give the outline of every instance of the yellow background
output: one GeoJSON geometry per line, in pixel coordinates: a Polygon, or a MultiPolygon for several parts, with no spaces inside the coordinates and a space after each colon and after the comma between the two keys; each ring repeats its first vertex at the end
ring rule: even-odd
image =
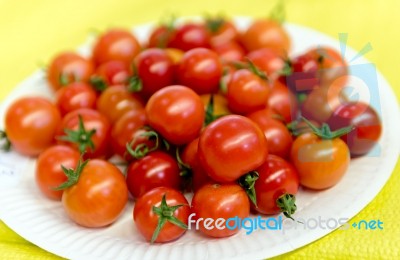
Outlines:
{"type": "MultiPolygon", "coordinates": [[[[73,0],[64,1],[58,0],[34,0],[30,1],[14,0],[0,0],[0,103],[17,83],[48,62],[53,55],[62,50],[73,49],[84,42],[89,32],[102,30],[114,26],[123,26],[130,27],[136,24],[160,19],[166,13],[173,13],[179,15],[191,15],[222,12],[231,15],[243,15],[262,17],[267,15],[276,1],[254,0],[225,0],[221,1],[213,0],[190,1],[186,0],[128,0],[124,1],[110,0],[99,1],[89,0],[85,1],[73,0]]],[[[345,32],[349,34],[348,44],[358,51],[369,41],[375,49],[366,55],[384,75],[395,90],[397,97],[400,98],[400,93],[398,81],[400,54],[400,36],[399,32],[400,20],[400,1],[392,0],[331,0],[327,1],[313,0],[287,0],[286,5],[288,21],[308,26],[336,37],[339,32],[345,32]]],[[[400,163],[398,163],[394,173],[385,187],[370,205],[354,218],[355,221],[363,219],[381,219],[384,223],[384,231],[361,231],[355,230],[337,231],[305,247],[284,255],[288,259],[319,259],[323,257],[344,259],[353,256],[375,259],[400,257],[400,226],[398,218],[400,211],[398,200],[400,193],[400,163]]],[[[20,238],[0,221],[0,259],[24,259],[29,258],[52,259],[56,257],[20,238]]]]}

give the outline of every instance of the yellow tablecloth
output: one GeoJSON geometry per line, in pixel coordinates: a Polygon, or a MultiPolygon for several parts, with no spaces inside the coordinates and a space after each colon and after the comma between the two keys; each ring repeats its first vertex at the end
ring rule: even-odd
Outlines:
{"type": "MultiPolygon", "coordinates": [[[[58,51],[75,48],[84,41],[89,33],[94,30],[100,30],[114,26],[128,26],[158,19],[167,13],[181,15],[195,15],[220,12],[231,15],[245,15],[259,17],[267,15],[276,1],[254,0],[241,1],[237,0],[224,0],[220,1],[210,0],[195,1],[181,0],[128,0],[124,1],[112,0],[97,1],[93,0],[80,1],[76,0],[34,0],[30,1],[0,0],[0,103],[16,84],[46,62],[58,51]]],[[[346,32],[349,36],[348,44],[355,49],[359,50],[369,41],[375,49],[365,56],[384,74],[400,99],[399,79],[400,41],[399,27],[400,23],[400,2],[395,0],[336,0],[322,1],[314,0],[288,1],[286,3],[288,21],[308,26],[336,37],[339,32],[346,32]]],[[[305,247],[284,255],[284,259],[319,259],[323,257],[331,259],[347,259],[351,257],[358,257],[376,259],[395,259],[400,257],[400,226],[398,218],[400,211],[397,200],[400,196],[400,161],[398,161],[395,171],[385,187],[373,201],[353,219],[357,221],[363,219],[381,219],[384,223],[384,231],[361,231],[353,229],[345,231],[337,231],[305,247]]],[[[56,259],[57,257],[33,245],[16,234],[0,221],[0,259],[56,259]]]]}

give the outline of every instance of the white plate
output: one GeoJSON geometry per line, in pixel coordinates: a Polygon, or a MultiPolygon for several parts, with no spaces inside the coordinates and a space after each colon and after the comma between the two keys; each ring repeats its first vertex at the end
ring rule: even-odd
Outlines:
{"type": "MultiPolygon", "coordinates": [[[[33,178],[35,161],[12,153],[0,153],[0,217],[5,223],[22,236],[33,243],[47,250],[63,257],[77,259],[214,259],[267,258],[288,252],[312,242],[329,233],[333,229],[291,229],[283,231],[265,230],[257,230],[250,235],[246,235],[244,230],[235,236],[223,239],[212,239],[206,238],[193,231],[188,232],[181,238],[175,242],[157,245],[148,245],[136,231],[132,218],[132,202],[127,206],[124,214],[116,223],[109,227],[100,229],[85,229],[71,222],[65,214],[60,203],[47,200],[41,194],[35,184],[33,178]]],[[[396,162],[400,145],[400,137],[397,132],[400,127],[398,105],[392,90],[381,74],[376,75],[379,92],[371,95],[379,102],[373,104],[380,112],[383,123],[383,134],[380,140],[380,154],[373,156],[369,156],[353,160],[347,173],[340,183],[331,189],[320,192],[301,190],[298,195],[296,217],[306,219],[319,217],[326,220],[330,218],[352,218],[374,198],[389,178],[396,162]]],[[[339,42],[321,33],[298,25],[288,24],[287,28],[294,44],[292,53],[298,53],[318,44],[339,48],[339,42]]],[[[21,83],[5,101],[0,111],[0,124],[3,124],[4,111],[13,100],[23,95],[37,95],[51,97],[51,93],[45,81],[43,72],[38,71],[21,83]]],[[[134,32],[142,41],[148,34],[151,24],[135,27],[134,32]]],[[[371,96],[366,88],[354,86],[360,99],[367,99],[371,96]]],[[[356,65],[370,63],[362,57],[350,63],[352,73],[360,67],[356,65]]],[[[241,28],[248,26],[250,18],[236,18],[237,25],[241,28]]],[[[350,61],[357,53],[347,47],[345,58],[350,61]]],[[[89,48],[87,44],[79,50],[83,53],[88,53],[89,48]]]]}

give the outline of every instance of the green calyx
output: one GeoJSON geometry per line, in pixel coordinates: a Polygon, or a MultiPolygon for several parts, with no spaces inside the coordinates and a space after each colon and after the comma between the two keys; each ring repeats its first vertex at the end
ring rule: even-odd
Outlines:
{"type": "Polygon", "coordinates": [[[0,150],[7,151],[9,151],[11,148],[11,143],[7,136],[6,132],[0,130],[0,150]]]}
{"type": "Polygon", "coordinates": [[[133,149],[132,150],[133,143],[134,145],[137,140],[136,136],[131,142],[126,144],[126,150],[132,157],[136,159],[140,159],[144,157],[149,153],[158,149],[159,149],[160,143],[160,137],[158,133],[153,130],[149,129],[145,129],[148,130],[139,135],[139,137],[147,137],[148,140],[152,140],[156,141],[154,147],[150,148],[144,143],[142,143],[138,145],[133,149]]]}
{"type": "Polygon", "coordinates": [[[143,88],[141,79],[137,76],[132,76],[127,79],[127,87],[128,91],[132,93],[136,92],[140,92],[142,89],[143,88]]]}
{"type": "Polygon", "coordinates": [[[192,176],[192,168],[187,164],[183,162],[180,156],[180,153],[179,148],[176,148],[176,159],[178,163],[178,166],[180,170],[180,176],[186,178],[186,179],[190,179],[192,176]]]}
{"type": "Polygon", "coordinates": [[[166,200],[166,194],[164,194],[161,201],[161,205],[158,207],[153,206],[152,210],[157,216],[158,214],[158,222],[153,234],[150,243],[154,243],[163,227],[167,221],[183,229],[188,229],[188,226],[174,216],[175,211],[181,207],[185,205],[182,204],[173,206],[168,206],[166,200]]]}
{"type": "Polygon", "coordinates": [[[259,176],[258,172],[256,171],[252,171],[248,173],[239,178],[238,183],[246,192],[249,198],[253,204],[257,207],[257,203],[255,187],[255,182],[258,180],[259,176]]]}
{"type": "Polygon", "coordinates": [[[90,79],[90,83],[95,90],[101,92],[105,90],[108,86],[104,79],[102,77],[96,76],[92,76],[90,79]]]}
{"type": "Polygon", "coordinates": [[[276,204],[281,211],[286,217],[291,219],[294,220],[294,218],[292,217],[292,213],[293,215],[297,209],[297,207],[295,203],[296,197],[295,199],[295,195],[286,193],[282,195],[276,200],[276,204]]]}
{"type": "Polygon", "coordinates": [[[268,78],[265,72],[261,71],[251,60],[247,58],[247,62],[249,67],[248,68],[249,70],[259,77],[264,80],[268,80],[268,78]]]}
{"type": "Polygon", "coordinates": [[[96,133],[96,130],[94,129],[87,131],[85,128],[82,117],[83,116],[79,115],[79,125],[77,130],[68,129],[64,129],[64,131],[66,135],[59,138],[61,140],[77,144],[79,148],[79,152],[82,154],[86,152],[89,147],[92,151],[96,148],[92,140],[92,136],[96,133]]]}
{"type": "Polygon", "coordinates": [[[68,169],[61,165],[61,167],[63,171],[67,177],[68,178],[66,182],[63,183],[59,186],[53,189],[56,190],[63,190],[68,188],[76,184],[79,180],[79,178],[84,168],[87,164],[90,161],[88,160],[82,162],[82,157],[78,162],[77,167],[74,169],[68,169]]]}
{"type": "Polygon", "coordinates": [[[208,17],[206,20],[206,26],[208,30],[212,33],[216,33],[225,23],[225,19],[222,17],[212,17],[214,18],[208,17]]]}
{"type": "Polygon", "coordinates": [[[311,129],[313,133],[322,139],[327,140],[331,140],[347,134],[352,131],[355,127],[351,125],[343,128],[341,128],[335,131],[331,131],[329,125],[325,123],[322,124],[321,128],[317,127],[308,120],[302,116],[302,120],[306,122],[307,124],[311,129]]]}
{"type": "Polygon", "coordinates": [[[214,97],[211,93],[210,98],[205,111],[205,115],[204,126],[206,126],[213,122],[214,121],[224,116],[224,114],[218,115],[214,115],[214,97]]]}
{"type": "Polygon", "coordinates": [[[285,76],[289,76],[293,74],[293,70],[292,63],[290,60],[291,59],[286,58],[288,59],[284,59],[284,64],[283,68],[279,71],[279,75],[285,76]]]}
{"type": "Polygon", "coordinates": [[[280,24],[281,24],[285,21],[286,17],[286,13],[284,0],[278,0],[277,4],[274,6],[270,13],[269,18],[270,19],[280,24]]]}

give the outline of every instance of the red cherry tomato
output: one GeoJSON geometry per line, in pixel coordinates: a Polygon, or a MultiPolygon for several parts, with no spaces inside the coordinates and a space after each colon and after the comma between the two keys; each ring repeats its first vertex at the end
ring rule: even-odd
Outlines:
{"type": "Polygon", "coordinates": [[[252,51],[263,48],[269,48],[274,50],[278,53],[282,55],[286,55],[290,50],[290,39],[285,29],[278,23],[272,20],[261,19],[253,22],[247,30],[243,34],[241,37],[241,41],[242,43],[248,51],[252,51]]]}
{"type": "Polygon", "coordinates": [[[273,84],[273,86],[269,94],[267,103],[267,107],[271,109],[276,113],[281,116],[286,123],[289,123],[296,119],[299,111],[298,106],[297,100],[295,96],[287,87],[283,85],[280,81],[276,80],[273,84]]]}
{"type": "Polygon", "coordinates": [[[6,112],[5,119],[5,127],[9,141],[11,142],[13,149],[22,154],[28,156],[36,156],[54,143],[54,137],[61,120],[60,114],[56,106],[44,98],[40,97],[24,97],[13,102],[6,112]]]}
{"type": "Polygon", "coordinates": [[[60,144],[66,144],[82,152],[85,152],[85,158],[96,158],[103,157],[108,158],[111,154],[111,150],[109,146],[110,136],[110,124],[106,117],[97,111],[90,109],[78,109],[67,114],[62,120],[57,132],[56,138],[60,144]],[[82,119],[84,129],[80,126],[80,116],[82,119]],[[66,134],[72,131],[74,133],[66,134]]]}
{"type": "Polygon", "coordinates": [[[212,48],[218,55],[220,59],[224,64],[228,64],[232,62],[243,61],[245,56],[245,52],[243,48],[236,42],[231,41],[233,42],[229,42],[222,44],[214,46],[212,48]]]}
{"type": "Polygon", "coordinates": [[[211,38],[210,37],[210,42],[212,46],[217,46],[221,45],[238,40],[239,35],[238,31],[233,23],[229,21],[222,18],[213,18],[206,20],[206,26],[210,34],[211,38]]]}
{"type": "Polygon", "coordinates": [[[137,54],[140,52],[141,48],[136,38],[133,34],[128,31],[124,29],[112,29],[100,35],[93,49],[93,59],[96,64],[101,64],[109,61],[116,60],[121,61],[125,63],[129,66],[137,54]]]}
{"type": "Polygon", "coordinates": [[[153,48],[154,49],[147,49],[140,53],[135,59],[135,63],[137,74],[141,81],[142,87],[140,93],[146,98],[148,98],[158,90],[162,88],[173,84],[174,80],[174,72],[173,61],[165,50],[153,48]]]}
{"type": "Polygon", "coordinates": [[[277,52],[272,49],[268,48],[261,48],[263,49],[259,49],[249,52],[247,56],[249,60],[251,60],[261,71],[265,72],[269,79],[275,79],[279,73],[283,68],[285,64],[284,60],[283,59],[277,52]]]}
{"type": "Polygon", "coordinates": [[[266,82],[258,76],[252,72],[246,69],[242,69],[235,72],[229,82],[227,88],[227,94],[228,106],[229,110],[234,113],[241,114],[246,114],[263,108],[266,106],[270,89],[266,82]]]}
{"type": "Polygon", "coordinates": [[[112,60],[103,63],[98,66],[95,71],[91,78],[91,82],[98,91],[104,91],[107,86],[119,85],[123,85],[127,83],[129,77],[131,76],[132,72],[129,66],[125,62],[117,60],[112,60]]]}
{"type": "Polygon", "coordinates": [[[118,168],[112,164],[103,160],[96,159],[88,161],[79,174],[79,178],[75,184],[65,189],[63,193],[62,200],[63,206],[67,214],[73,221],[82,226],[91,228],[104,227],[113,223],[122,213],[128,200],[128,192],[124,176],[118,168]]]}
{"type": "Polygon", "coordinates": [[[208,236],[220,238],[231,236],[239,232],[239,228],[231,229],[226,228],[226,219],[235,218],[243,219],[249,217],[250,205],[246,192],[237,184],[206,184],[195,193],[192,202],[192,212],[199,223],[200,232],[208,236]],[[205,228],[204,220],[208,218],[214,220],[210,227],[211,228],[205,228]],[[220,230],[217,225],[222,225],[215,222],[220,218],[225,219],[225,221],[220,230]]]}
{"type": "Polygon", "coordinates": [[[146,118],[144,109],[135,109],[127,112],[122,116],[113,124],[111,132],[111,144],[114,152],[124,158],[126,159],[130,157],[126,153],[126,147],[127,143],[129,143],[134,139],[136,131],[145,125],[146,121],[146,118]]]}
{"type": "Polygon", "coordinates": [[[204,24],[199,24],[187,23],[176,29],[176,33],[167,46],[171,48],[176,48],[181,50],[186,51],[196,48],[210,48],[210,36],[204,24]]]}
{"type": "Polygon", "coordinates": [[[110,122],[114,123],[123,115],[127,112],[132,110],[143,109],[144,107],[144,103],[140,97],[136,94],[133,94],[128,91],[126,87],[122,86],[115,86],[111,88],[107,88],[104,92],[102,92],[97,101],[97,110],[107,117],[110,122]]]}
{"type": "Polygon", "coordinates": [[[53,189],[59,186],[66,181],[67,181],[67,177],[63,171],[61,166],[62,166],[68,169],[74,169],[77,165],[80,158],[79,152],[74,149],[67,146],[59,145],[55,145],[43,151],[39,156],[37,160],[35,173],[35,177],[36,183],[43,194],[47,197],[54,200],[61,200],[63,191],[53,189]]]}
{"type": "Polygon", "coordinates": [[[277,199],[285,194],[290,194],[294,195],[297,193],[299,186],[299,179],[297,171],[290,163],[279,157],[271,154],[267,158],[266,162],[256,170],[260,176],[255,182],[254,188],[256,192],[257,206],[256,208],[252,203],[252,208],[258,212],[264,214],[276,214],[281,212],[280,208],[277,204],[277,199]]]}
{"type": "Polygon", "coordinates": [[[76,81],[83,82],[88,82],[94,70],[94,66],[91,61],[75,53],[71,52],[65,52],[60,54],[59,54],[53,59],[48,68],[47,74],[47,78],[53,90],[57,90],[62,87],[76,81]]]}
{"type": "Polygon", "coordinates": [[[218,182],[226,183],[234,181],[243,175],[255,169],[264,163],[268,152],[268,147],[264,134],[258,126],[249,119],[245,117],[236,115],[227,115],[213,122],[205,128],[200,136],[199,142],[198,153],[201,165],[211,178],[218,182]]]}
{"type": "Polygon", "coordinates": [[[186,144],[198,137],[204,122],[205,114],[203,103],[198,95],[192,90],[183,86],[175,85],[177,86],[169,86],[158,91],[151,97],[146,105],[146,115],[149,125],[158,132],[169,142],[176,145],[181,145],[186,144]]]}
{"type": "Polygon", "coordinates": [[[216,53],[208,49],[202,48],[195,48],[185,53],[181,61],[177,71],[178,82],[181,84],[189,87],[199,94],[216,93],[219,87],[219,81],[222,74],[222,66],[220,61],[216,53]]]}
{"type": "Polygon", "coordinates": [[[263,132],[267,140],[269,153],[276,155],[283,158],[288,158],[293,141],[290,133],[286,126],[282,122],[272,118],[269,114],[270,114],[270,110],[264,109],[252,113],[247,116],[249,118],[258,125],[263,132]]]}
{"type": "Polygon", "coordinates": [[[135,225],[138,230],[147,241],[161,243],[172,241],[177,239],[183,235],[186,232],[190,210],[189,203],[183,195],[174,189],[163,187],[159,187],[148,192],[136,201],[133,213],[133,217],[135,225]],[[169,216],[173,218],[175,223],[173,223],[164,217],[169,216]],[[154,234],[159,224],[161,227],[158,234],[154,234]],[[160,225],[161,218],[165,220],[165,224],[160,225]],[[182,205],[174,210],[172,207],[177,207],[175,206],[182,205]],[[176,222],[180,222],[181,224],[177,226],[176,222]]]}
{"type": "Polygon", "coordinates": [[[360,156],[366,154],[377,144],[382,132],[382,123],[376,111],[367,104],[360,102],[349,102],[343,104],[336,108],[328,122],[332,130],[336,130],[340,128],[352,125],[355,129],[348,134],[341,137],[343,141],[345,141],[348,146],[352,156],[360,156]]]}
{"type": "Polygon", "coordinates": [[[192,177],[192,183],[193,191],[195,192],[204,185],[208,183],[214,183],[214,181],[210,178],[202,167],[199,160],[198,155],[198,148],[199,138],[196,138],[185,147],[182,153],[181,158],[184,163],[189,165],[191,169],[192,177]]]}
{"type": "Polygon", "coordinates": [[[177,190],[182,188],[182,179],[180,175],[180,170],[177,161],[167,153],[160,151],[155,151],[140,159],[135,161],[129,165],[127,172],[127,179],[126,179],[129,191],[134,198],[139,198],[147,192],[154,188],[162,186],[172,188],[177,190]]]}
{"type": "Polygon", "coordinates": [[[86,83],[80,82],[75,82],[61,88],[56,92],[56,104],[60,111],[62,115],[64,115],[72,111],[82,108],[94,108],[96,104],[97,97],[96,93],[91,86],[86,83]]]}
{"type": "Polygon", "coordinates": [[[165,48],[170,45],[171,40],[175,37],[176,31],[176,29],[172,27],[174,26],[161,25],[161,26],[156,27],[151,33],[149,37],[148,46],[150,48],[165,48]]]}

